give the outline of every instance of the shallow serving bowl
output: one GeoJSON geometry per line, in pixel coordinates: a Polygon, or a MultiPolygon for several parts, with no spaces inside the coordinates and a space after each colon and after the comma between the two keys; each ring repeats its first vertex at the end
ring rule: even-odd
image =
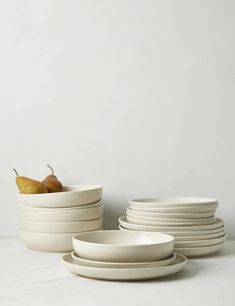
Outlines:
{"type": "Polygon", "coordinates": [[[19,210],[20,213],[54,213],[59,212],[59,213],[63,211],[64,212],[68,212],[71,210],[81,210],[85,209],[98,207],[102,206],[102,200],[100,200],[94,203],[83,205],[69,207],[65,207],[57,208],[56,207],[52,208],[45,207],[45,208],[29,206],[21,203],[18,203],[17,206],[19,210]]]}
{"type": "Polygon", "coordinates": [[[141,199],[131,200],[128,202],[132,205],[143,207],[153,208],[158,207],[156,208],[173,207],[184,207],[205,206],[211,206],[212,204],[212,207],[216,206],[217,208],[218,204],[218,203],[216,199],[202,198],[182,197],[176,197],[172,198],[161,198],[145,199],[141,199]]]}
{"type": "Polygon", "coordinates": [[[65,187],[63,192],[50,193],[34,194],[19,194],[18,197],[20,203],[30,206],[35,207],[49,208],[64,207],[69,207],[90,204],[99,201],[102,197],[102,187],[97,185],[74,185],[65,187]]]}
{"type": "Polygon", "coordinates": [[[92,232],[79,234],[73,237],[73,243],[74,249],[79,255],[79,257],[97,261],[120,262],[145,262],[161,260],[169,257],[173,250],[174,246],[174,237],[166,234],[160,233],[131,232],[115,230],[107,230],[109,231],[92,232]]]}
{"type": "Polygon", "coordinates": [[[41,233],[76,233],[90,231],[98,230],[102,226],[103,220],[101,217],[100,219],[87,221],[71,222],[38,222],[19,220],[19,228],[21,231],[25,231],[41,233]]]}
{"type": "Polygon", "coordinates": [[[131,263],[133,262],[128,263],[116,262],[107,262],[90,260],[79,257],[79,256],[76,252],[72,252],[71,255],[75,261],[79,264],[92,267],[107,268],[151,268],[165,266],[172,264],[175,261],[176,257],[176,253],[172,253],[168,258],[158,261],[150,262],[137,262],[131,263]]]}
{"type": "Polygon", "coordinates": [[[103,214],[103,206],[98,207],[89,208],[81,209],[73,209],[57,211],[54,212],[53,209],[48,209],[51,211],[47,212],[43,212],[29,213],[20,212],[20,219],[25,221],[48,222],[70,222],[85,221],[97,219],[101,218],[103,214]]]}

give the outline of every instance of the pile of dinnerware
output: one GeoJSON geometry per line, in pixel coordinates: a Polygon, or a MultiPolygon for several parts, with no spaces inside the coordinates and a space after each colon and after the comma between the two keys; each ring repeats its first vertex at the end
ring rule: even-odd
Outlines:
{"type": "Polygon", "coordinates": [[[129,201],[130,205],[126,212],[126,216],[119,218],[119,228],[122,230],[141,231],[156,232],[163,232],[175,237],[175,251],[183,254],[188,257],[193,257],[205,255],[213,253],[222,249],[226,237],[225,232],[224,224],[223,220],[215,217],[215,213],[218,206],[217,200],[205,198],[157,198],[155,199],[142,199],[129,201]]]}
{"type": "Polygon", "coordinates": [[[75,251],[63,256],[62,261],[70,272],[86,277],[107,280],[137,280],[152,279],[170,275],[182,270],[187,261],[185,256],[173,252],[174,246],[174,237],[163,233],[153,233],[115,230],[106,230],[79,234],[73,237],[73,245],[75,251]]]}
{"type": "Polygon", "coordinates": [[[103,221],[103,206],[101,201],[102,195],[102,187],[94,185],[75,185],[64,187],[64,192],[35,194],[19,194],[18,200],[19,214],[19,227],[20,237],[23,243],[29,248],[37,251],[48,252],[67,252],[73,250],[72,242],[72,238],[75,234],[88,231],[94,231],[102,229],[103,221]]]}

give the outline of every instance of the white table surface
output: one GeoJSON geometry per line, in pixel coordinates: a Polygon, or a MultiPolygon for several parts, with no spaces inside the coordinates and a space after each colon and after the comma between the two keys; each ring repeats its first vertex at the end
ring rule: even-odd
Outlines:
{"type": "Polygon", "coordinates": [[[48,306],[71,305],[87,306],[91,305],[100,306],[130,305],[141,306],[155,305],[164,306],[172,306],[176,305],[185,306],[197,305],[204,306],[235,306],[235,240],[227,240],[224,250],[214,255],[198,259],[191,259],[183,271],[175,275],[159,280],[135,282],[113,282],[88,279],[70,274],[61,263],[61,254],[38,253],[25,248],[18,239],[10,238],[2,238],[0,241],[0,306],[6,306],[10,305],[35,306],[39,305],[48,306]]]}

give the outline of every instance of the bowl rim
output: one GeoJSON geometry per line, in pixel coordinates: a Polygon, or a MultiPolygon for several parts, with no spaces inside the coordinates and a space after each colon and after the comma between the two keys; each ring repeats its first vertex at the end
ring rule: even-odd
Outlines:
{"type": "Polygon", "coordinates": [[[49,193],[49,192],[44,193],[40,193],[36,194],[37,193],[32,194],[18,193],[18,196],[21,197],[25,196],[26,197],[34,196],[39,197],[55,195],[69,194],[73,194],[78,192],[82,192],[94,190],[101,190],[104,188],[100,185],[96,185],[88,184],[90,185],[82,184],[76,184],[74,185],[67,185],[63,186],[63,191],[59,192],[53,192],[49,193]],[[67,188],[75,188],[77,187],[85,187],[83,188],[85,189],[77,190],[64,190],[67,188]],[[91,187],[89,188],[85,188],[86,187],[91,187]]]}
{"type": "Polygon", "coordinates": [[[104,248],[109,247],[121,247],[125,248],[142,247],[155,246],[155,247],[170,243],[174,244],[175,240],[176,239],[172,236],[168,234],[166,234],[162,232],[156,232],[134,231],[127,234],[122,234],[127,232],[119,230],[99,230],[97,231],[91,231],[77,234],[73,236],[73,243],[75,242],[84,243],[90,245],[94,245],[104,247],[104,248]],[[124,232],[119,235],[130,235],[137,236],[143,234],[147,236],[154,236],[154,235],[158,236],[162,236],[168,238],[168,240],[166,241],[161,242],[157,243],[158,242],[153,243],[137,244],[138,243],[132,244],[111,244],[105,243],[93,242],[85,240],[82,240],[78,239],[78,236],[83,236],[92,234],[96,235],[97,233],[98,235],[101,233],[105,234],[107,232],[112,233],[119,232],[117,233],[124,232]]]}

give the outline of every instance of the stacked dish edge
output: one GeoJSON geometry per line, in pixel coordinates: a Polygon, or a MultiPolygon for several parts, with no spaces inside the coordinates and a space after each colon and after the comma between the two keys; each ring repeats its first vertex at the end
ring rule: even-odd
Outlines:
{"type": "Polygon", "coordinates": [[[156,199],[142,199],[129,201],[130,205],[126,212],[126,216],[119,218],[119,226],[120,230],[158,232],[163,232],[175,237],[175,251],[183,254],[188,257],[193,257],[211,254],[222,249],[226,236],[223,220],[215,217],[216,210],[218,206],[218,201],[214,199],[200,198],[160,198],[156,199]]]}
{"type": "Polygon", "coordinates": [[[101,199],[102,197],[102,187],[94,185],[74,185],[65,187],[63,192],[40,194],[19,194],[18,200],[19,216],[19,230],[20,238],[25,245],[29,248],[37,251],[48,252],[67,252],[73,250],[72,242],[72,238],[75,234],[83,232],[101,230],[103,226],[103,207],[101,199]]]}

